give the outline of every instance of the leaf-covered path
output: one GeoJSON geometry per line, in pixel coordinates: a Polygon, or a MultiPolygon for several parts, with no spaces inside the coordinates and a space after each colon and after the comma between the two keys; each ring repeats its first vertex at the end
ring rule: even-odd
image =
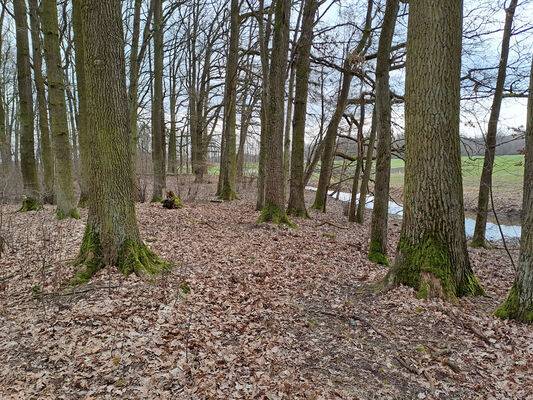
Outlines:
{"type": "MultiPolygon", "coordinates": [[[[187,202],[182,210],[166,210],[157,205],[141,204],[137,210],[142,236],[158,254],[176,264],[173,270],[151,282],[132,276],[126,279],[111,267],[100,272],[89,284],[73,288],[60,286],[72,278],[77,268],[67,263],[77,255],[85,221],[55,221],[52,207],[37,213],[13,214],[15,207],[3,207],[3,231],[8,234],[8,247],[0,263],[0,398],[79,399],[336,399],[404,398],[409,399],[513,399],[533,397],[533,328],[494,318],[490,313],[503,300],[512,280],[512,267],[502,250],[470,250],[473,267],[491,297],[462,299],[456,306],[437,300],[417,300],[410,289],[399,288],[384,294],[372,292],[369,284],[384,275],[387,269],[366,261],[368,228],[346,223],[340,205],[330,201],[328,214],[312,213],[313,220],[294,220],[300,229],[254,224],[258,217],[253,200],[245,198],[231,203],[187,202]]],[[[392,251],[399,224],[391,224],[392,251]]]]}

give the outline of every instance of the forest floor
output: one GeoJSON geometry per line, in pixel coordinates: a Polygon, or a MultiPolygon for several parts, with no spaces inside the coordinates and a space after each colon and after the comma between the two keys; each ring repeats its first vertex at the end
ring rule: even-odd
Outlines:
{"type": "MultiPolygon", "coordinates": [[[[210,203],[215,185],[180,185],[184,209],[168,211],[157,204],[138,204],[137,213],[142,237],[156,253],[175,264],[173,269],[151,281],[133,276],[125,278],[114,268],[103,269],[89,284],[73,287],[61,285],[73,278],[77,268],[71,264],[80,246],[85,220],[56,221],[52,206],[40,212],[15,214],[16,206],[1,206],[1,229],[8,242],[0,263],[0,399],[445,399],[533,399],[533,327],[492,317],[493,310],[503,301],[513,281],[513,269],[504,249],[469,249],[473,269],[488,293],[487,297],[462,298],[456,305],[437,300],[418,300],[411,289],[400,287],[385,293],[373,292],[371,284],[386,274],[388,268],[370,263],[365,257],[368,245],[368,215],[365,225],[350,224],[342,214],[343,205],[329,199],[327,214],[311,211],[312,220],[295,219],[298,230],[267,224],[257,225],[253,185],[241,192],[241,199],[230,203],[210,203]]],[[[400,222],[391,220],[389,252],[393,254],[400,227],[400,222]]],[[[517,248],[510,249],[516,263],[517,248]]]]}

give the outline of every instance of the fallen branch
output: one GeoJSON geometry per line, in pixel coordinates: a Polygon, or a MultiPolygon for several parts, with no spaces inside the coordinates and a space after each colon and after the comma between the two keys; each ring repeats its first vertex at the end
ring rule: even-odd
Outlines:
{"type": "Polygon", "coordinates": [[[341,226],[328,221],[325,221],[321,223],[316,226],[319,227],[326,225],[328,225],[341,229],[346,230],[350,229],[347,227],[341,226]]]}
{"type": "Polygon", "coordinates": [[[482,333],[470,323],[466,322],[464,322],[456,316],[450,311],[446,311],[446,314],[460,324],[465,328],[469,330],[481,339],[487,344],[491,344],[490,340],[482,333]]]}

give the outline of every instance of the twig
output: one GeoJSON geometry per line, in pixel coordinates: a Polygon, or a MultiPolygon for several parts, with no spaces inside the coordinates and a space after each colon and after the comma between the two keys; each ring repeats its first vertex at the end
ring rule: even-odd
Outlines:
{"type": "Polygon", "coordinates": [[[420,375],[420,372],[418,368],[414,367],[409,364],[399,356],[397,356],[393,357],[398,361],[399,364],[405,368],[410,372],[416,375],[420,375]]]}
{"type": "Polygon", "coordinates": [[[431,393],[434,397],[435,393],[435,382],[433,378],[429,373],[427,369],[424,369],[422,372],[423,374],[429,382],[430,384],[430,386],[431,393]]]}
{"type": "Polygon", "coordinates": [[[121,286],[117,285],[115,286],[106,286],[89,288],[84,290],[69,292],[48,292],[38,294],[41,296],[51,296],[64,297],[74,295],[81,294],[101,289],[105,289],[118,288],[121,286]]]}
{"type": "Polygon", "coordinates": [[[320,227],[324,225],[328,225],[341,229],[347,230],[350,228],[342,226],[341,226],[328,221],[325,221],[317,225],[317,227],[320,227]]]}
{"type": "Polygon", "coordinates": [[[453,314],[453,312],[449,311],[445,311],[447,315],[448,315],[457,322],[461,324],[463,327],[468,329],[477,336],[482,339],[485,343],[490,345],[491,343],[489,339],[487,337],[471,324],[463,321],[453,314]]]}

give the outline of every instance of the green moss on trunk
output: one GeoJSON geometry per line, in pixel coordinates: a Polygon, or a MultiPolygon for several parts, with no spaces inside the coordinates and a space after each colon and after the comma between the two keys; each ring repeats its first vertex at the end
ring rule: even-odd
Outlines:
{"type": "Polygon", "coordinates": [[[233,200],[238,199],[236,192],[232,189],[230,185],[226,183],[223,184],[222,190],[219,197],[224,200],[228,201],[232,201],[233,200]]]}
{"type": "Polygon", "coordinates": [[[170,270],[170,263],[163,261],[143,243],[138,244],[131,240],[127,240],[122,246],[119,252],[118,265],[119,270],[127,276],[134,272],[137,276],[148,275],[152,278],[159,272],[170,270]]]}
{"type": "Polygon", "coordinates": [[[87,208],[88,206],[88,197],[86,194],[82,193],[79,199],[78,204],[78,208],[87,208]]]}
{"type": "Polygon", "coordinates": [[[81,216],[77,210],[78,209],[74,209],[68,214],[65,213],[58,207],[56,211],[56,219],[58,220],[62,220],[67,218],[80,219],[81,219],[81,216]]]}
{"type": "Polygon", "coordinates": [[[165,200],[161,201],[162,203],[164,208],[171,209],[179,209],[183,208],[183,205],[181,199],[175,194],[171,191],[170,190],[167,194],[167,198],[165,200]]]}
{"type": "Polygon", "coordinates": [[[306,209],[298,209],[294,207],[289,207],[287,210],[287,215],[291,215],[295,217],[301,218],[310,219],[310,217],[306,209]]]}
{"type": "Polygon", "coordinates": [[[382,253],[381,251],[381,247],[377,241],[371,239],[369,253],[367,258],[374,263],[383,265],[390,266],[390,262],[386,254],[382,253]]]}
{"type": "Polygon", "coordinates": [[[401,236],[398,247],[400,262],[394,266],[385,279],[390,281],[394,284],[402,284],[412,287],[418,291],[418,298],[438,297],[448,299],[469,295],[481,295],[486,294],[472,271],[465,271],[465,278],[457,284],[452,265],[453,261],[450,253],[444,245],[429,234],[428,238],[413,246],[409,242],[407,238],[401,236]]]}
{"type": "Polygon", "coordinates": [[[472,240],[469,245],[470,247],[474,248],[478,248],[491,249],[491,247],[485,240],[481,239],[479,240],[472,240]]]}
{"type": "Polygon", "coordinates": [[[281,225],[285,224],[292,228],[297,228],[288,218],[285,212],[273,203],[267,201],[263,208],[262,213],[257,222],[258,223],[268,222],[272,222],[276,224],[281,225]]]}
{"type": "Polygon", "coordinates": [[[24,197],[22,207],[18,210],[16,211],[19,213],[33,211],[38,211],[43,209],[44,208],[42,203],[41,203],[39,199],[31,197],[24,197]]]}
{"type": "Polygon", "coordinates": [[[497,317],[504,319],[512,319],[529,324],[533,324],[533,304],[528,307],[521,307],[519,297],[519,288],[516,280],[505,302],[501,306],[497,308],[494,314],[497,317]]]}
{"type": "Polygon", "coordinates": [[[325,212],[325,202],[317,197],[315,197],[315,200],[311,208],[314,209],[324,212],[325,212]]]}
{"type": "MultiPolygon", "coordinates": [[[[138,244],[131,240],[127,240],[121,247],[119,251],[118,258],[115,263],[120,271],[126,276],[134,273],[139,276],[147,275],[153,278],[158,272],[170,270],[170,263],[163,261],[143,243],[138,244]]],[[[73,264],[82,266],[75,277],[70,283],[72,285],[82,284],[87,282],[99,271],[106,265],[103,250],[99,236],[89,225],[87,225],[82,242],[80,252],[73,264]]]]}
{"type": "Polygon", "coordinates": [[[79,254],[74,263],[74,265],[81,265],[82,267],[77,273],[74,279],[69,283],[72,285],[82,284],[87,282],[100,270],[104,267],[103,249],[98,234],[87,223],[79,254]]]}

